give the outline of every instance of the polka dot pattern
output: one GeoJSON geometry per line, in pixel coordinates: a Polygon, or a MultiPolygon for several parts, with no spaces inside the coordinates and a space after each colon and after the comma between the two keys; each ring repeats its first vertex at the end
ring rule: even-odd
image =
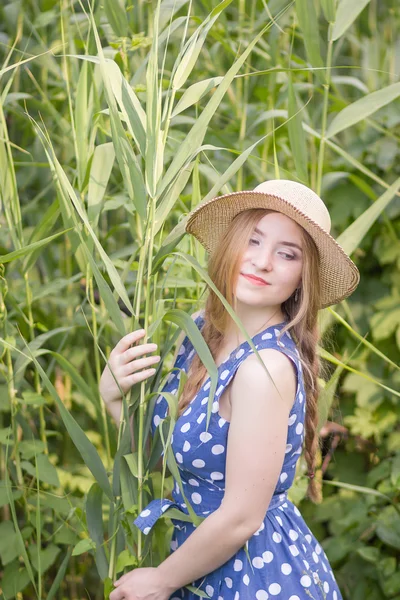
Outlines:
{"type": "MultiPolygon", "coordinates": [[[[303,450],[305,413],[307,404],[299,352],[291,335],[287,332],[280,336],[283,324],[268,327],[252,337],[256,349],[273,348],[287,355],[294,365],[297,376],[296,396],[288,418],[284,460],[270,504],[258,528],[245,544],[246,551],[241,547],[233,557],[215,571],[204,576],[192,583],[214,600],[246,600],[252,598],[259,600],[302,600],[307,597],[329,600],[343,600],[325,553],[305,522],[298,508],[287,499],[287,492],[293,483],[297,464],[303,450]]],[[[224,391],[230,383],[239,367],[254,352],[246,340],[231,352],[219,366],[216,381],[208,377],[192,400],[184,409],[174,425],[171,443],[182,483],[175,482],[171,499],[156,499],[143,509],[134,522],[146,536],[150,534],[157,520],[172,507],[188,515],[188,504],[200,517],[207,517],[220,507],[225,491],[225,477],[230,423],[221,416],[219,402],[224,391]],[[215,386],[215,394],[209,398],[212,382],[215,386]]],[[[195,351],[191,341],[185,337],[172,370],[166,379],[166,383],[154,403],[150,423],[153,436],[169,413],[167,400],[162,395],[167,392],[176,396],[182,372],[187,372],[195,351]]],[[[182,545],[195,528],[191,522],[177,520],[175,511],[173,519],[174,530],[170,546],[172,553],[182,545]]],[[[183,588],[174,592],[170,600],[199,600],[197,595],[183,588]]],[[[200,330],[204,320],[201,314],[195,321],[200,330]]]]}

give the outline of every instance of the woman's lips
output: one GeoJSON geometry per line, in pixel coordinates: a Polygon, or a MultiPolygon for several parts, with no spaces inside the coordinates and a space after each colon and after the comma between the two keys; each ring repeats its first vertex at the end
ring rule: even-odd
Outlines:
{"type": "Polygon", "coordinates": [[[244,277],[254,285],[263,286],[269,285],[269,283],[248,275],[242,273],[243,278],[244,277]]]}

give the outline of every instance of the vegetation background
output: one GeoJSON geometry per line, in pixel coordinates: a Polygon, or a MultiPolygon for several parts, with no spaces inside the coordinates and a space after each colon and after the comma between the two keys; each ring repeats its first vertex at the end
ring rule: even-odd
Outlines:
{"type": "Polygon", "coordinates": [[[317,477],[322,480],[323,500],[318,506],[305,499],[305,466],[301,460],[290,496],[326,550],[345,600],[400,600],[400,429],[399,425],[400,275],[400,147],[400,4],[395,0],[225,0],[218,5],[210,0],[108,0],[100,1],[3,0],[0,7],[0,267],[0,569],[2,598],[107,598],[114,575],[139,564],[157,564],[168,554],[171,525],[167,512],[151,536],[141,536],[131,522],[149,499],[170,492],[175,465],[168,441],[176,418],[176,396],[170,395],[171,416],[162,424],[162,437],[148,439],[150,411],[173,366],[172,355],[181,329],[190,336],[215,381],[215,365],[189,315],[201,306],[207,285],[206,256],[202,247],[183,233],[184,216],[203,199],[221,192],[249,189],[269,177],[298,179],[321,193],[333,217],[332,231],[359,266],[362,281],[351,299],[321,313],[321,356],[326,359],[327,377],[320,403],[320,424],[323,443],[317,477]],[[158,343],[163,357],[155,376],[124,398],[124,417],[119,428],[111,421],[99,396],[98,383],[107,355],[126,331],[145,326],[149,339],[158,343]],[[162,474],[153,468],[164,445],[169,464],[162,474]],[[133,414],[136,448],[130,444],[129,414],[133,414]]]}

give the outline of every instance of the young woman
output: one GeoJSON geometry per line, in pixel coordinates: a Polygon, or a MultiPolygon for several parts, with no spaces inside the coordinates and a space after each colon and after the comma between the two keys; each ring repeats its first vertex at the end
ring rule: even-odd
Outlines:
{"type": "MultiPolygon", "coordinates": [[[[182,482],[182,490],[176,482],[172,500],[154,500],[136,519],[135,524],[147,535],[158,518],[172,506],[188,515],[187,502],[204,520],[196,527],[189,522],[175,519],[170,555],[158,568],[140,568],[123,575],[116,583],[109,600],[193,600],[200,597],[185,587],[190,583],[208,597],[217,600],[264,600],[275,597],[279,600],[338,600],[342,598],[326,555],[299,512],[287,496],[303,446],[310,479],[308,494],[316,502],[320,491],[314,476],[318,438],[316,433],[319,365],[316,350],[318,340],[317,315],[319,309],[336,303],[352,293],[359,281],[359,273],[355,265],[330,235],[329,213],[321,199],[305,186],[291,181],[273,180],[262,183],[253,191],[232,193],[201,204],[187,217],[186,230],[197,238],[210,254],[208,272],[215,285],[234,309],[257,349],[256,355],[214,292],[210,290],[204,310],[197,313],[195,320],[218,366],[218,382],[208,429],[206,419],[210,378],[188,338],[184,339],[177,356],[175,367],[163,391],[177,393],[181,368],[189,375],[179,400],[179,417],[174,428],[172,446],[182,482]]],[[[136,358],[155,349],[153,344],[129,347],[144,334],[137,331],[124,337],[113,351],[110,362],[123,390],[153,374],[155,369],[137,370],[158,361],[159,357],[136,358]]],[[[106,367],[102,377],[101,393],[109,408],[119,418],[118,391],[106,367]]],[[[167,402],[159,395],[152,417],[152,433],[169,412],[167,402]]]]}

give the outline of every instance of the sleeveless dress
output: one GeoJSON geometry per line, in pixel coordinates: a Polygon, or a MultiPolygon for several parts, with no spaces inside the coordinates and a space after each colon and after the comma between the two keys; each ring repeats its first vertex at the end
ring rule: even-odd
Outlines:
{"type": "MultiPolygon", "coordinates": [[[[278,340],[278,336],[285,322],[267,328],[253,337],[252,341],[257,349],[274,348],[288,356],[295,366],[297,377],[297,389],[294,402],[289,415],[285,458],[277,484],[269,506],[259,528],[244,545],[222,566],[191,583],[213,600],[265,600],[273,598],[280,600],[343,600],[325,552],[306,524],[299,510],[287,497],[287,492],[293,483],[296,465],[301,453],[304,436],[305,394],[301,363],[296,345],[288,331],[278,340]]],[[[240,365],[253,351],[248,342],[244,340],[218,368],[218,382],[207,432],[206,425],[208,393],[211,383],[209,377],[175,424],[171,443],[185,495],[197,515],[205,518],[220,506],[225,490],[226,453],[229,422],[219,415],[219,398],[240,365]]],[[[154,499],[133,522],[147,536],[159,517],[171,507],[188,514],[187,507],[176,480],[171,499],[154,499]]],[[[196,527],[190,522],[177,519],[173,517],[174,531],[171,543],[172,552],[182,545],[196,527]]],[[[187,335],[179,350],[174,367],[187,373],[195,351],[187,335]]],[[[152,434],[167,415],[168,404],[162,396],[158,396],[152,417],[152,434]]],[[[170,600],[198,600],[198,595],[184,587],[170,595],[170,600]]],[[[180,370],[170,374],[163,391],[177,393],[180,370]]],[[[200,330],[204,321],[203,311],[195,321],[200,330]]]]}

